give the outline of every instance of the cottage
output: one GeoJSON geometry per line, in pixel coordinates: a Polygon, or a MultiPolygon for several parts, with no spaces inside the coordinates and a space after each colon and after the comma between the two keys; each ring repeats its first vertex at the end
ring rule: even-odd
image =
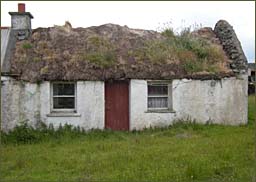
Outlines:
{"type": "Polygon", "coordinates": [[[202,123],[208,122],[232,125],[247,124],[247,89],[248,85],[247,72],[247,61],[240,44],[232,27],[228,22],[221,20],[216,24],[214,30],[210,28],[203,28],[191,33],[184,31],[181,36],[176,36],[169,30],[162,33],[148,30],[132,29],[125,26],[110,24],[85,28],[72,28],[71,24],[67,22],[64,26],[57,26],[46,28],[31,29],[31,21],[33,17],[30,13],[25,11],[25,4],[18,4],[18,12],[10,12],[12,23],[11,28],[1,28],[1,102],[2,130],[6,131],[10,130],[23,121],[35,127],[38,122],[51,123],[56,127],[67,123],[87,129],[96,128],[100,129],[109,128],[115,130],[137,130],[152,126],[166,126],[181,119],[190,119],[202,123]]]}

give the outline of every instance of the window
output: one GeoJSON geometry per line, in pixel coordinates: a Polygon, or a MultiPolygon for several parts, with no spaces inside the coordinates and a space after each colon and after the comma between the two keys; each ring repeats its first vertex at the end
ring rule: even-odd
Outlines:
{"type": "Polygon", "coordinates": [[[55,111],[75,111],[76,105],[76,87],[75,83],[52,83],[52,92],[51,90],[52,96],[52,110],[55,111]]]}
{"type": "Polygon", "coordinates": [[[149,110],[154,109],[152,110],[159,109],[171,109],[171,96],[170,98],[171,92],[171,84],[169,83],[164,83],[158,82],[160,83],[149,82],[148,85],[148,108],[149,110]]]}

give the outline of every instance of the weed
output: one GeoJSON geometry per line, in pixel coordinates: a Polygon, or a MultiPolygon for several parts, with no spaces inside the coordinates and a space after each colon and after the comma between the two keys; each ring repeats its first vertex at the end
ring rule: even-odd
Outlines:
{"type": "Polygon", "coordinates": [[[168,28],[161,32],[162,35],[169,38],[174,38],[175,36],[173,29],[174,28],[168,28]]]}
{"type": "Polygon", "coordinates": [[[111,44],[109,40],[105,38],[98,36],[92,36],[94,37],[89,37],[88,39],[87,50],[94,52],[96,51],[97,52],[104,52],[109,50],[113,50],[115,48],[113,44],[111,44]]]}
{"type": "Polygon", "coordinates": [[[35,62],[38,62],[42,60],[38,57],[34,57],[32,60],[35,62]]]}
{"type": "Polygon", "coordinates": [[[96,64],[98,66],[105,68],[107,68],[113,65],[117,60],[117,58],[115,54],[113,54],[115,53],[111,51],[107,51],[105,52],[93,52],[86,54],[85,54],[84,58],[92,63],[96,64]]]}
{"type": "Polygon", "coordinates": [[[23,122],[18,126],[16,126],[13,130],[8,133],[1,133],[2,141],[2,143],[4,143],[27,144],[38,143],[52,139],[58,139],[67,137],[68,138],[73,138],[78,137],[85,133],[85,132],[80,129],[80,127],[75,127],[71,125],[65,124],[64,126],[60,125],[58,129],[54,130],[52,123],[48,126],[42,122],[39,122],[35,128],[31,126],[28,125],[27,122],[23,122]]]}
{"type": "Polygon", "coordinates": [[[31,49],[32,47],[32,45],[30,43],[26,42],[22,44],[22,48],[25,49],[31,49]]]}
{"type": "Polygon", "coordinates": [[[42,74],[42,75],[47,73],[48,71],[48,66],[47,65],[43,67],[40,69],[40,74],[42,74]]]}
{"type": "Polygon", "coordinates": [[[107,68],[111,66],[116,63],[117,59],[117,57],[115,53],[115,47],[113,44],[112,45],[108,39],[104,39],[103,37],[95,36],[93,37],[89,37],[88,40],[87,49],[87,53],[83,54],[83,59],[87,60],[92,63],[100,67],[107,68]]]}
{"type": "Polygon", "coordinates": [[[183,28],[179,34],[175,35],[172,28],[168,27],[160,33],[165,37],[165,39],[157,40],[146,41],[142,47],[134,50],[129,50],[127,53],[128,57],[134,57],[138,61],[143,61],[147,60],[155,64],[160,64],[164,63],[168,60],[172,60],[176,59],[183,67],[187,73],[202,72],[200,71],[215,72],[224,68],[222,64],[226,58],[223,54],[222,50],[218,47],[209,43],[204,39],[192,36],[190,27],[183,28]]]}
{"type": "Polygon", "coordinates": [[[190,73],[202,71],[203,69],[202,64],[199,62],[198,62],[191,60],[187,60],[185,61],[184,61],[182,65],[186,72],[190,73]]]}
{"type": "Polygon", "coordinates": [[[191,27],[186,27],[181,30],[179,35],[181,36],[179,37],[185,37],[190,35],[191,31],[191,27]]]}

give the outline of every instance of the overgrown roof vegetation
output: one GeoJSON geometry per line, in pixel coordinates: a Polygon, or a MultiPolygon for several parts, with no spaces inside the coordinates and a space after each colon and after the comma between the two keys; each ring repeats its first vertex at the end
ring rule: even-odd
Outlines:
{"type": "Polygon", "coordinates": [[[211,28],[203,28],[193,32],[188,28],[183,29],[178,36],[169,27],[160,33],[155,31],[131,29],[126,26],[123,27],[118,25],[107,24],[98,27],[80,28],[74,28],[63,26],[58,26],[47,28],[39,28],[34,30],[29,40],[17,42],[16,46],[15,55],[12,61],[12,72],[21,74],[21,79],[34,82],[44,80],[97,80],[118,79],[122,78],[155,79],[192,78],[215,77],[231,76],[232,72],[229,68],[229,61],[219,42],[211,28]]]}
{"type": "Polygon", "coordinates": [[[226,71],[225,63],[228,61],[223,51],[221,46],[214,44],[200,37],[196,36],[191,33],[189,28],[184,28],[179,35],[175,35],[172,29],[168,28],[170,29],[166,29],[161,33],[165,38],[161,40],[155,40],[147,41],[144,46],[138,49],[135,55],[137,56],[139,60],[149,60],[153,63],[158,64],[165,64],[169,62],[179,64],[184,68],[187,73],[205,72],[212,73],[217,73],[221,71],[226,71]]]}

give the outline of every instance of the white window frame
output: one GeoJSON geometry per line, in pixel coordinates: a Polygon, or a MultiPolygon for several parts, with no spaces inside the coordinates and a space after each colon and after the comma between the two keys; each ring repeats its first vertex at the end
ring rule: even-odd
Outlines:
{"type": "Polygon", "coordinates": [[[77,111],[77,86],[76,82],[64,82],[59,81],[57,82],[51,82],[51,95],[50,93],[51,97],[50,99],[51,101],[51,112],[73,112],[73,113],[77,111]],[[74,108],[70,109],[57,109],[53,108],[53,98],[56,97],[54,98],[59,97],[72,97],[69,95],[62,95],[54,96],[53,93],[53,85],[56,84],[74,84],[74,90],[75,88],[74,92],[75,96],[74,94],[74,108]]]}
{"type": "Polygon", "coordinates": [[[147,107],[148,111],[163,111],[167,110],[171,111],[173,110],[172,105],[172,81],[164,81],[158,80],[160,81],[148,81],[147,84],[147,107]],[[167,97],[168,106],[167,107],[155,108],[149,108],[148,105],[148,99],[151,98],[155,98],[157,97],[161,98],[165,98],[167,97]],[[168,91],[167,95],[149,95],[148,91],[148,87],[149,85],[156,86],[167,86],[168,91]]]}

